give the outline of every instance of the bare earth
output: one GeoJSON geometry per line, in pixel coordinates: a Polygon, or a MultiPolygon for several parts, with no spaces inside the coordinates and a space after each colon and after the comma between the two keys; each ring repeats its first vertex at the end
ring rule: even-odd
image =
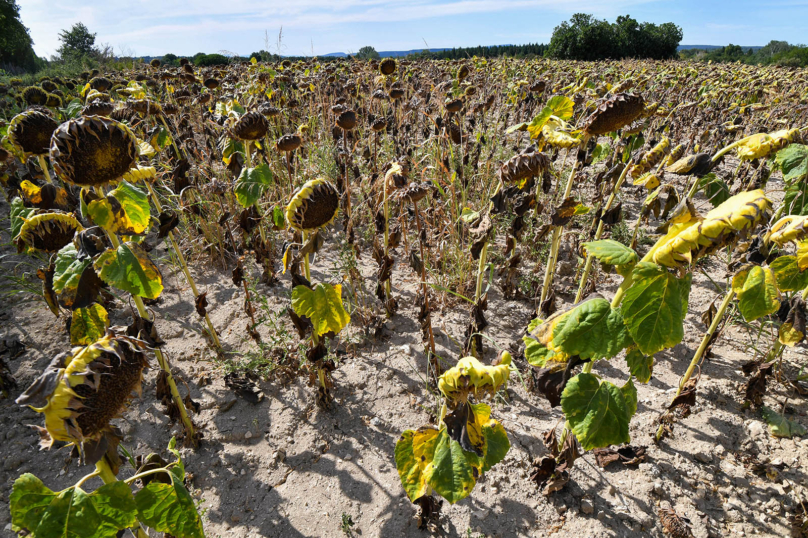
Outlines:
{"type": "MultiPolygon", "coordinates": [[[[417,527],[416,512],[402,489],[392,456],[400,432],[426,424],[436,402],[423,383],[426,367],[414,303],[417,280],[405,263],[398,262],[392,281],[402,306],[377,337],[366,339],[351,326],[356,344],[334,373],[336,404],[331,411],[318,410],[306,378],[257,382],[266,397],[253,405],[225,386],[222,373],[213,363],[190,292],[180,274],[165,274],[167,286],[160,303],[153,308],[168,356],[202,410],[193,418],[205,431],[201,448],[182,451],[208,536],[247,537],[341,537],[343,513],[352,517],[354,537],[427,536],[417,527]]],[[[513,374],[506,401],[495,401],[493,414],[507,429],[512,447],[506,459],[482,478],[470,497],[452,506],[443,504],[443,536],[536,537],[664,536],[657,510],[668,506],[691,521],[693,536],[791,536],[788,516],[807,495],[808,439],[774,439],[755,408],[743,409],[741,364],[755,358],[750,342],[765,352],[772,340],[767,331],[759,339],[736,324],[723,333],[703,371],[693,414],[675,425],[674,436],[655,447],[650,436],[657,416],[666,408],[706,328],[699,317],[719,294],[708,278],[696,272],[683,343],[658,355],[651,383],[638,386],[639,408],[631,424],[632,444],[648,446],[647,461],[634,468],[615,463],[601,470],[590,453],[576,463],[568,486],[547,499],[529,479],[532,460],[547,453],[540,436],[563,416],[513,374]],[[748,456],[781,469],[775,474],[756,474],[748,456]]],[[[41,423],[41,416],[12,402],[58,353],[68,349],[69,336],[40,299],[0,305],[0,340],[10,346],[16,339],[25,346],[19,355],[0,345],[19,386],[8,399],[0,401],[0,536],[11,537],[8,500],[15,477],[32,471],[54,490],[67,487],[90,470],[77,468],[66,450],[38,451],[38,435],[25,425],[41,423]]],[[[234,286],[228,273],[201,259],[191,265],[201,288],[208,292],[209,312],[226,348],[234,356],[257,348],[247,334],[243,290],[234,286]]],[[[133,454],[162,453],[178,426],[170,424],[154,394],[156,369],[146,375],[143,393],[117,423],[125,434],[124,446],[133,454]]],[[[496,284],[490,292],[487,334],[516,357],[533,308],[532,301],[505,301],[496,284]]],[[[469,306],[461,302],[433,315],[439,354],[456,360],[469,306]]],[[[808,426],[806,402],[793,389],[771,380],[765,402],[776,409],[787,398],[787,415],[808,426]]],[[[289,304],[289,275],[272,288],[258,284],[258,293],[267,296],[269,310],[280,311],[289,304]]],[[[329,280],[337,248],[331,239],[313,266],[314,280],[329,280]]],[[[628,375],[620,357],[596,364],[595,373],[621,384],[628,375]]],[[[793,376],[806,359],[805,346],[786,352],[787,372],[793,376]]],[[[114,324],[128,324],[128,307],[121,303],[111,314],[114,324]]],[[[373,263],[366,254],[360,263],[369,288],[373,285],[373,263]]],[[[598,287],[608,297],[620,282],[613,274],[598,287]]],[[[724,268],[706,267],[716,281],[724,284],[724,268]]],[[[515,361],[523,379],[529,378],[529,367],[523,358],[515,361]]],[[[492,361],[497,351],[486,341],[486,361],[492,361]]],[[[159,259],[167,256],[163,242],[152,253],[159,259]]],[[[3,202],[0,212],[7,217],[9,206],[3,202]]]]}

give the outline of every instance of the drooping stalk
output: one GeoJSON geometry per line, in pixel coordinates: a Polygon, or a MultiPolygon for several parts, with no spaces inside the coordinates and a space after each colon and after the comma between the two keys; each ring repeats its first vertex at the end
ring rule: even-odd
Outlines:
{"type": "MultiPolygon", "coordinates": [[[[629,169],[631,165],[631,160],[624,168],[607,202],[603,208],[594,239],[596,241],[600,239],[604,230],[604,226],[603,215],[610,210],[618,192],[626,178],[629,169]]],[[[589,253],[587,256],[584,270],[576,297],[574,303],[579,302],[582,298],[583,293],[586,286],[593,262],[593,256],[589,253]]]]}
{"type": "Polygon", "coordinates": [[[415,213],[417,230],[418,231],[420,251],[422,264],[421,271],[421,275],[424,298],[424,307],[429,317],[428,331],[429,341],[430,362],[434,361],[432,364],[437,376],[438,371],[437,366],[437,362],[435,359],[436,354],[434,336],[431,321],[431,314],[429,310],[428,285],[427,283],[426,262],[424,245],[421,239],[422,235],[422,227],[420,213],[418,206],[418,202],[415,200],[413,204],[415,213]]]}
{"type": "MultiPolygon", "coordinates": [[[[384,249],[385,259],[388,255],[389,251],[389,215],[388,192],[388,182],[386,177],[383,178],[384,188],[383,208],[384,212],[384,249]]],[[[390,279],[388,278],[385,282],[385,295],[387,302],[390,299],[391,289],[390,279]]]]}
{"type": "MultiPolygon", "coordinates": [[[[304,257],[304,274],[306,278],[310,283],[311,280],[310,271],[309,254],[305,252],[304,257]]],[[[305,231],[301,231],[301,241],[303,245],[305,245],[309,234],[305,231]]]]}
{"type": "MultiPolygon", "coordinates": [[[[172,230],[168,232],[167,236],[172,247],[180,263],[187,282],[191,288],[195,299],[199,297],[199,292],[196,286],[185,259],[176,241],[172,230]]],[[[207,312],[204,316],[211,336],[215,346],[218,350],[222,350],[220,341],[207,312]]],[[[158,212],[162,213],[163,209],[158,197],[148,181],[144,181],[148,189],[153,202],[158,212]]]]}
{"type": "MultiPolygon", "coordinates": [[[[189,443],[195,446],[197,443],[195,435],[195,429],[187,413],[184,403],[175,383],[168,361],[163,355],[159,348],[155,348],[154,352],[161,370],[166,374],[166,379],[169,386],[172,398],[179,411],[181,420],[183,424],[189,443]]],[[[131,293],[132,300],[135,304],[141,318],[151,321],[150,316],[140,296],[131,293]]],[[[104,230],[111,243],[116,250],[120,247],[120,242],[116,234],[108,231],[104,230]]],[[[95,187],[95,192],[101,197],[106,196],[100,187],[95,187]]]]}

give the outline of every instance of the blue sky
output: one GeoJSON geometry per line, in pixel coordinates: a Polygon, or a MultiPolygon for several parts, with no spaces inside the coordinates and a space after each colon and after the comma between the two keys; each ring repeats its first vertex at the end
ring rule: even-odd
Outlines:
{"type": "Polygon", "coordinates": [[[808,42],[808,0],[747,1],[741,0],[331,0],[242,1],[235,0],[17,0],[21,10],[22,22],[30,28],[38,55],[49,57],[59,47],[58,32],[80,21],[97,33],[97,42],[111,44],[117,54],[158,56],[169,52],[179,55],[228,51],[243,55],[265,48],[265,31],[268,35],[270,51],[276,52],[278,32],[283,27],[281,54],[294,55],[354,52],[364,45],[372,45],[378,50],[401,50],[442,47],[548,42],[555,26],[577,12],[591,13],[610,20],[621,14],[629,14],[638,20],[659,23],[671,21],[682,27],[684,34],[683,44],[740,45],[763,45],[773,39],[799,43],[808,42]]]}

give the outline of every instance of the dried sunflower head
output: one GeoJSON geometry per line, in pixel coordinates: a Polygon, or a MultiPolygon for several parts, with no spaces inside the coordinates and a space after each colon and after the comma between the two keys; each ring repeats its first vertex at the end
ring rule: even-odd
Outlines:
{"type": "Polygon", "coordinates": [[[102,116],[109,117],[115,109],[115,106],[111,103],[102,101],[97,99],[83,107],[81,111],[81,116],[102,116]]]}
{"type": "Polygon", "coordinates": [[[114,120],[98,116],[86,116],[64,122],[53,134],[50,151],[50,158],[56,172],[63,181],[75,185],[87,187],[95,187],[119,180],[134,164],[138,156],[138,145],[136,137],[128,127],[114,120]]]}
{"type": "Polygon", "coordinates": [[[240,140],[259,140],[266,136],[269,126],[267,119],[261,113],[254,111],[250,111],[241,116],[232,128],[233,135],[240,140]]]}
{"type": "Polygon", "coordinates": [[[278,151],[285,152],[290,152],[296,150],[302,144],[302,140],[300,136],[296,134],[289,134],[281,137],[278,141],[276,145],[278,151]]]}
{"type": "Polygon", "coordinates": [[[43,374],[17,400],[18,404],[27,406],[45,415],[45,427],[41,434],[43,447],[51,447],[55,441],[62,441],[80,446],[86,442],[99,440],[103,435],[111,430],[110,420],[120,415],[133,392],[140,392],[142,372],[148,365],[145,352],[147,346],[142,341],[110,333],[90,346],[75,348],[54,358],[43,374]]]}
{"type": "Polygon", "coordinates": [[[56,252],[72,241],[75,233],[84,229],[74,215],[56,211],[46,211],[34,215],[24,220],[17,241],[18,246],[26,246],[35,251],[51,253],[56,252]]]}
{"type": "Polygon", "coordinates": [[[781,218],[773,225],[767,237],[767,241],[771,241],[781,246],[785,245],[786,243],[799,241],[808,237],[808,216],[790,215],[781,218]]]}
{"type": "Polygon", "coordinates": [[[528,153],[518,154],[511,158],[502,165],[499,171],[500,177],[503,182],[518,182],[522,180],[544,174],[550,168],[550,160],[544,153],[536,152],[528,153]]]}
{"type": "Polygon", "coordinates": [[[390,58],[386,58],[379,63],[379,70],[382,75],[390,75],[394,73],[396,69],[396,63],[394,59],[390,58]]]}
{"type": "Polygon", "coordinates": [[[336,125],[342,129],[346,131],[351,130],[355,128],[357,122],[356,113],[352,110],[345,110],[339,114],[336,120],[336,125]]]}
{"type": "Polygon", "coordinates": [[[52,135],[59,125],[51,116],[35,110],[28,110],[15,116],[9,124],[8,133],[9,142],[26,157],[33,155],[42,155],[47,154],[52,135]]]}
{"type": "Polygon", "coordinates": [[[615,131],[630,124],[642,114],[644,109],[644,101],[642,97],[631,94],[618,93],[601,102],[597,109],[585,120],[583,130],[587,136],[596,136],[615,131]]]}
{"type": "Polygon", "coordinates": [[[29,105],[38,105],[45,106],[48,100],[48,92],[42,88],[34,86],[23,89],[22,94],[23,100],[29,105]]]}
{"type": "Polygon", "coordinates": [[[286,219],[290,226],[299,231],[312,231],[324,227],[334,220],[337,214],[339,205],[339,194],[337,190],[331,183],[324,179],[315,179],[307,182],[296,191],[286,209],[286,219]]]}

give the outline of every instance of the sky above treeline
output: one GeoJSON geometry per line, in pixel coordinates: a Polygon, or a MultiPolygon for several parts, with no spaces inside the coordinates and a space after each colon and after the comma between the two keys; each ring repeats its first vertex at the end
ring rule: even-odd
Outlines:
{"type": "Polygon", "coordinates": [[[575,13],[590,13],[613,22],[618,15],[629,14],[640,22],[674,22],[683,28],[682,44],[723,45],[730,43],[749,46],[764,45],[772,40],[784,40],[796,45],[808,41],[808,0],[507,0],[251,0],[18,0],[22,21],[30,30],[36,54],[49,58],[59,47],[58,32],[80,21],[97,34],[96,43],[110,43],[117,55],[158,56],[169,53],[187,57],[198,52],[226,52],[245,55],[262,49],[285,55],[319,55],[335,52],[351,53],[368,44],[379,50],[393,50],[549,42],[554,27],[575,13]]]}

